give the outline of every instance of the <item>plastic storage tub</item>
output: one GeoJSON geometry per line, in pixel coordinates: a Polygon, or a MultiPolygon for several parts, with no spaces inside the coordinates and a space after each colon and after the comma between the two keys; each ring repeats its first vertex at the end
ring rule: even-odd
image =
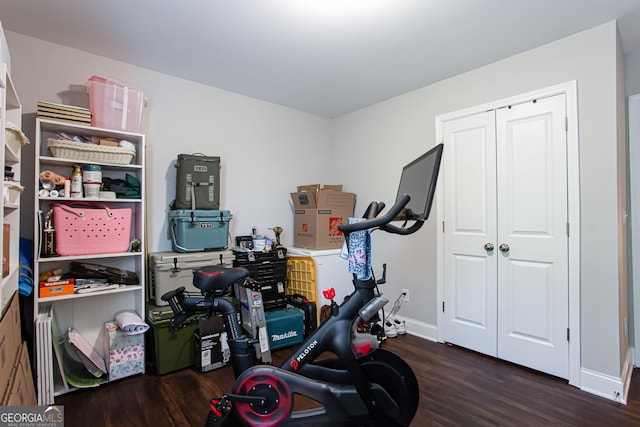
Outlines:
{"type": "Polygon", "coordinates": [[[92,116],[91,122],[92,126],[136,133],[140,132],[141,128],[142,114],[144,99],[143,93],[136,89],[110,79],[96,76],[92,76],[87,83],[87,91],[90,97],[90,108],[92,116]]]}
{"type": "Polygon", "coordinates": [[[56,242],[56,253],[61,256],[69,256],[125,252],[129,249],[131,238],[131,226],[132,208],[122,208],[112,209],[102,204],[73,204],[55,203],[51,205],[54,213],[54,223],[56,242]]]}

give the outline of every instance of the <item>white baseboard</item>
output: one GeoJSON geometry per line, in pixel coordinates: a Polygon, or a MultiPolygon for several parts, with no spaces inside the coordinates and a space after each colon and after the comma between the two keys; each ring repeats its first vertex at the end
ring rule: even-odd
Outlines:
{"type": "Polygon", "coordinates": [[[623,384],[621,379],[594,371],[583,368],[581,370],[581,390],[607,399],[622,403],[627,403],[623,401],[624,391],[623,384]]]}
{"type": "Polygon", "coordinates": [[[437,327],[434,325],[421,322],[409,318],[405,318],[400,316],[395,316],[400,320],[404,320],[407,331],[407,333],[421,338],[436,342],[437,340],[437,327]]]}
{"type": "Polygon", "coordinates": [[[620,378],[601,373],[583,368],[581,370],[581,390],[612,400],[622,404],[627,404],[627,399],[631,381],[631,377],[633,372],[632,355],[630,348],[626,355],[623,368],[622,373],[620,378]]]}

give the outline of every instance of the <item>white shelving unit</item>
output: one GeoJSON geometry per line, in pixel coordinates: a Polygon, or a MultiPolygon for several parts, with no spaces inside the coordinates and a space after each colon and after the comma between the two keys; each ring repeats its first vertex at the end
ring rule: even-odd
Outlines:
{"type": "MultiPolygon", "coordinates": [[[[34,300],[34,316],[37,321],[38,313],[53,305],[55,319],[61,336],[65,336],[69,327],[74,327],[103,357],[103,331],[105,322],[114,320],[117,313],[123,311],[134,311],[144,319],[145,301],[145,196],[145,135],[124,132],[37,118],[36,123],[36,141],[35,182],[40,182],[39,178],[41,171],[50,171],[63,176],[70,176],[74,165],[97,165],[101,167],[103,178],[124,179],[128,175],[135,177],[140,183],[141,198],[137,199],[79,199],[67,197],[42,197],[35,191],[35,208],[34,277],[38,278],[41,273],[57,269],[68,272],[70,263],[76,261],[107,266],[135,272],[140,280],[139,285],[122,285],[117,289],[79,294],[75,293],[56,297],[41,298],[37,288],[34,300]],[[113,209],[127,207],[132,209],[131,238],[141,240],[140,252],[107,253],[78,256],[45,256],[41,250],[42,234],[39,224],[43,224],[43,218],[51,209],[53,203],[75,204],[80,202],[102,203],[113,209]],[[52,156],[47,146],[47,138],[53,138],[60,133],[131,141],[136,146],[136,157],[127,165],[75,160],[52,156]]],[[[50,353],[38,347],[35,353],[38,359],[36,367],[39,382],[42,378],[48,379],[53,390],[38,391],[40,405],[52,404],[51,397],[65,393],[71,389],[51,365],[50,353]]],[[[36,347],[41,341],[36,327],[36,347]]]]}
{"type": "MultiPolygon", "coordinates": [[[[0,227],[0,237],[3,244],[0,250],[1,258],[8,261],[8,274],[2,277],[0,292],[0,310],[2,310],[13,294],[18,289],[19,273],[19,244],[20,222],[20,196],[15,203],[7,203],[5,196],[5,190],[4,185],[1,200],[3,211],[3,227],[0,227]],[[8,235],[4,230],[8,228],[8,235]]],[[[0,63],[0,88],[1,92],[0,101],[0,139],[3,147],[0,151],[0,156],[5,167],[11,166],[14,173],[15,182],[20,182],[20,152],[14,152],[10,146],[5,143],[5,123],[10,122],[19,127],[21,126],[22,109],[13,85],[5,63],[0,63]]]]}

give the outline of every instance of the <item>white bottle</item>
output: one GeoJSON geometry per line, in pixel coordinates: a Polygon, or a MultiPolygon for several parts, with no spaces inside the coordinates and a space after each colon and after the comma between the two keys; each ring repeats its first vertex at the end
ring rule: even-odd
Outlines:
{"type": "Polygon", "coordinates": [[[64,197],[68,197],[67,198],[71,197],[71,181],[69,176],[65,177],[64,188],[64,197]]]}

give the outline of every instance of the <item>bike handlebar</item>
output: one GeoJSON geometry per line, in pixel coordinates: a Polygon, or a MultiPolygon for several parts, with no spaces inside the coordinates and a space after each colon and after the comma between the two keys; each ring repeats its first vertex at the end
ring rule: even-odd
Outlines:
{"type": "Polygon", "coordinates": [[[384,208],[386,206],[384,202],[375,202],[375,201],[370,203],[365,212],[363,216],[363,218],[369,219],[377,217],[379,214],[384,208]]]}
{"type": "Polygon", "coordinates": [[[390,222],[394,220],[410,200],[410,196],[404,193],[389,210],[387,213],[379,217],[377,215],[381,212],[385,205],[383,202],[371,202],[365,213],[366,220],[349,224],[342,224],[338,226],[338,229],[345,234],[368,229],[372,229],[378,227],[382,230],[391,233],[405,235],[411,234],[420,229],[424,221],[418,219],[411,227],[405,228],[391,225],[390,222]]]}
{"type": "Polygon", "coordinates": [[[413,233],[417,231],[421,228],[424,223],[424,220],[417,220],[411,227],[405,228],[394,226],[390,224],[387,224],[380,227],[382,230],[390,233],[404,235],[408,235],[413,233]]]}

